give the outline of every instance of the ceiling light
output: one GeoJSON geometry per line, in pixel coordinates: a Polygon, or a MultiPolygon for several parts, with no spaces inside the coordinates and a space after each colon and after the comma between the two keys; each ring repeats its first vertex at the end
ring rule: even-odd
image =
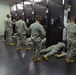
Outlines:
{"type": "Polygon", "coordinates": [[[23,9],[23,4],[17,4],[18,9],[23,9]]]}
{"type": "Polygon", "coordinates": [[[43,0],[30,0],[36,2],[41,2],[43,0]]]}
{"type": "Polygon", "coordinates": [[[29,2],[24,2],[24,4],[31,5],[33,3],[29,2]]]}
{"type": "Polygon", "coordinates": [[[13,5],[11,8],[11,10],[16,11],[16,5],[13,5]]]}
{"type": "Polygon", "coordinates": [[[65,0],[62,0],[62,4],[64,5],[65,4],[65,0]]]}
{"type": "Polygon", "coordinates": [[[18,9],[22,9],[24,8],[19,6],[18,9]]]}
{"type": "Polygon", "coordinates": [[[23,7],[23,4],[17,4],[17,7],[23,7]]]}
{"type": "Polygon", "coordinates": [[[47,0],[47,2],[48,4],[49,0],[47,0]]]}

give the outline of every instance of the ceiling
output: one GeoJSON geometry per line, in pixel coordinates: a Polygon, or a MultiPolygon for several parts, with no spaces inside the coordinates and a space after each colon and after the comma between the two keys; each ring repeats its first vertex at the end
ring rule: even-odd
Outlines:
{"type": "MultiPolygon", "coordinates": [[[[0,3],[5,4],[9,4],[10,5],[23,1],[23,0],[0,0],[0,3]]],[[[60,4],[62,3],[62,0],[50,0],[55,2],[57,3],[60,4]]],[[[26,1],[31,1],[29,0],[24,0],[26,1]]],[[[43,0],[41,1],[45,1],[47,0],[43,0]]]]}
{"type": "Polygon", "coordinates": [[[23,0],[0,0],[0,3],[4,4],[8,4],[11,5],[18,2],[21,2],[23,0]]]}
{"type": "MultiPolygon", "coordinates": [[[[0,0],[0,3],[5,4],[9,4],[10,5],[20,2],[24,1],[22,0],[0,0]]],[[[32,0],[23,0],[26,1],[34,1],[32,0]]],[[[45,0],[41,0],[43,1],[45,0]]]]}

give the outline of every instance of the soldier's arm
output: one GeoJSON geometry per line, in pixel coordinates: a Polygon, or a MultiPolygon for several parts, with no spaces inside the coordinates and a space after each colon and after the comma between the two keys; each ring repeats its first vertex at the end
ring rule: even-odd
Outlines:
{"type": "Polygon", "coordinates": [[[76,34],[76,26],[75,24],[73,30],[71,30],[71,32],[76,34]]]}
{"type": "Polygon", "coordinates": [[[24,28],[27,32],[28,29],[26,23],[24,21],[24,28]]]}
{"type": "Polygon", "coordinates": [[[17,21],[15,27],[16,28],[16,32],[18,28],[17,21]]]}
{"type": "Polygon", "coordinates": [[[30,27],[28,29],[28,34],[32,33],[31,32],[31,24],[30,27]]]}
{"type": "Polygon", "coordinates": [[[41,25],[40,29],[41,33],[41,37],[44,38],[46,36],[46,32],[43,26],[41,25]]]}

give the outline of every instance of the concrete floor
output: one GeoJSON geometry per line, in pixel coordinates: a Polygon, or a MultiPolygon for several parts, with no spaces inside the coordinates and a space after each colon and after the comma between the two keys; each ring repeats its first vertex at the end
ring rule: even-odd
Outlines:
{"type": "Polygon", "coordinates": [[[39,62],[38,63],[34,63],[32,60],[32,54],[33,50],[27,51],[24,50],[24,49],[20,51],[16,51],[16,46],[11,47],[6,45],[3,41],[3,39],[4,38],[0,37],[0,75],[76,75],[76,60],[75,63],[69,64],[68,65],[65,61],[65,58],[60,59],[56,59],[54,56],[50,57],[48,62],[44,61],[43,59],[39,62]]]}

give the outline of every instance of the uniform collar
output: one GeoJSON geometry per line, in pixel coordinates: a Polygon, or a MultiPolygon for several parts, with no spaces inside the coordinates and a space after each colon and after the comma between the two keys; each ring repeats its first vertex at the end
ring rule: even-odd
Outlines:
{"type": "Polygon", "coordinates": [[[39,22],[34,22],[37,23],[39,24],[39,22]]]}

